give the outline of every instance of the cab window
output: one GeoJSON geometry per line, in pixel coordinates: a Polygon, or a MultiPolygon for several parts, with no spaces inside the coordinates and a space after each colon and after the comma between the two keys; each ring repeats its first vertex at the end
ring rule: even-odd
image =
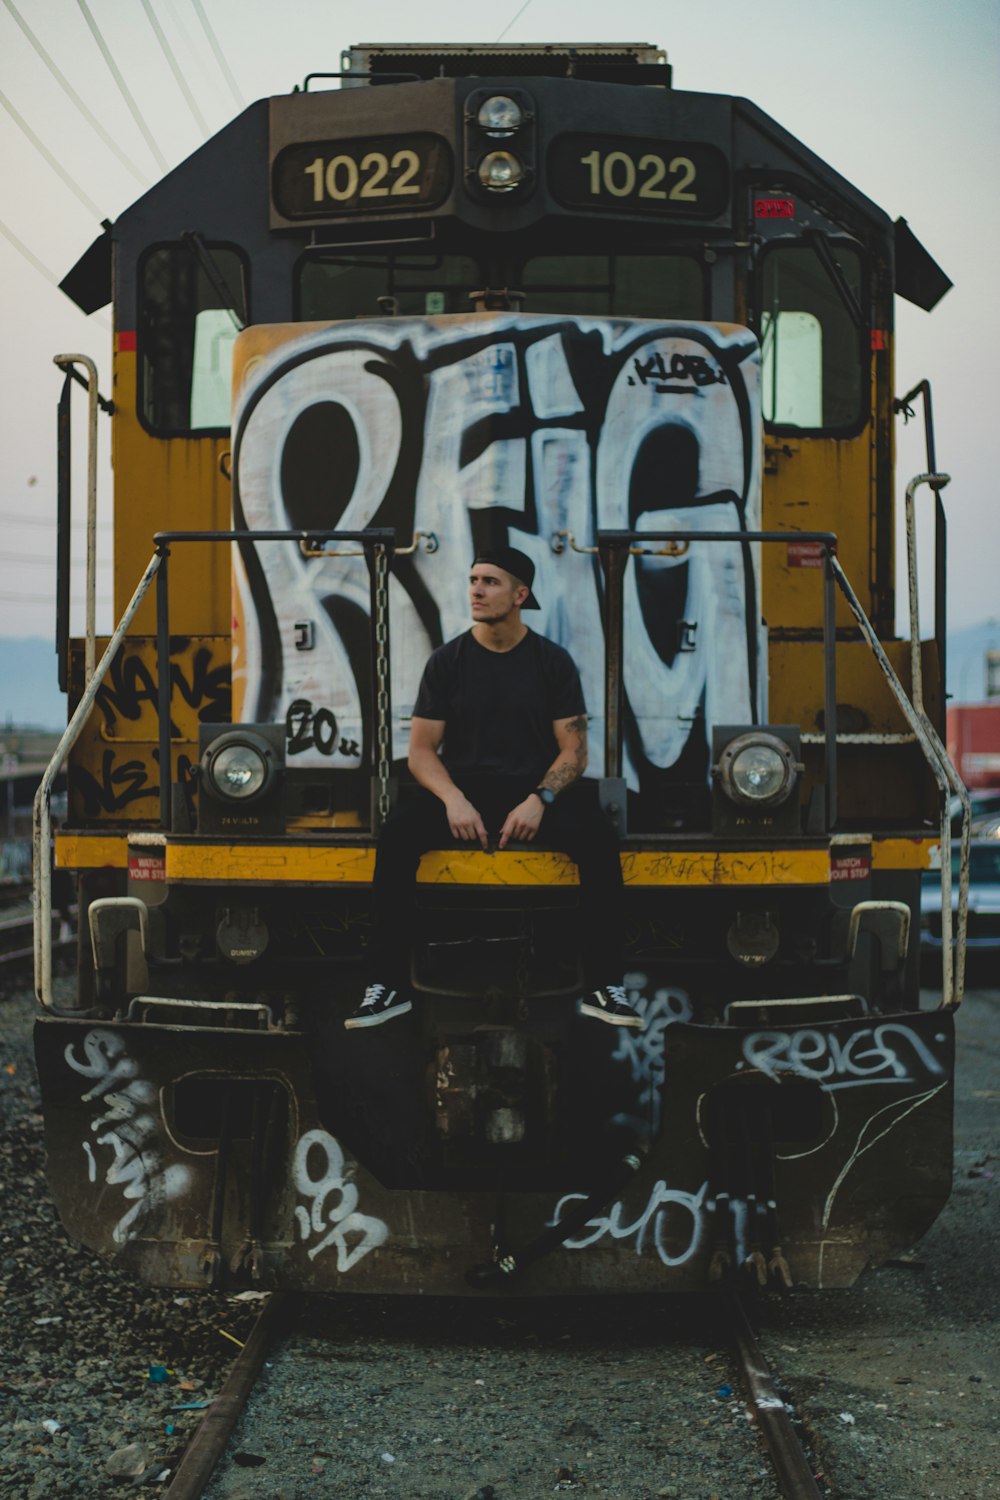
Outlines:
{"type": "Polygon", "coordinates": [[[862,340],[854,308],[863,307],[861,258],[855,250],[831,243],[832,266],[825,263],[810,245],[778,246],[767,252],[763,264],[759,329],[762,352],[762,399],[764,419],[771,426],[834,432],[858,428],[864,419],[865,366],[862,356],[862,340]]]}
{"type": "Polygon", "coordinates": [[[146,254],[140,266],[137,337],[139,364],[139,411],[147,428],[162,435],[228,431],[230,422],[231,352],[235,338],[248,319],[246,261],[241,253],[230,246],[184,242],[156,247],[146,254]]]}
{"type": "Polygon", "coordinates": [[[697,319],[705,316],[705,279],[700,263],[689,255],[629,255],[601,254],[535,257],[525,265],[521,283],[526,295],[525,312],[628,317],[651,319],[697,319]]]}
{"type": "Polygon", "coordinates": [[[392,253],[379,255],[345,255],[310,257],[301,264],[298,281],[297,318],[307,321],[340,320],[359,316],[398,315],[418,316],[472,311],[471,294],[485,285],[476,261],[466,256],[392,253]]]}

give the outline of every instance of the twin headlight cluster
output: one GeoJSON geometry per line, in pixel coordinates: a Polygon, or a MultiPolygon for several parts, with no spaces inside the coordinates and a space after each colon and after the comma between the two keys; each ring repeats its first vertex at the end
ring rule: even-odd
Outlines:
{"type": "Polygon", "coordinates": [[[489,194],[509,193],[527,184],[534,172],[534,112],[531,98],[520,91],[493,93],[483,90],[469,96],[466,106],[466,174],[489,194]]]}
{"type": "Polygon", "coordinates": [[[803,766],[800,760],[800,733],[797,726],[771,726],[749,729],[742,726],[717,726],[713,733],[713,832],[753,834],[758,831],[796,833],[800,827],[799,798],[796,793],[803,766]]]}

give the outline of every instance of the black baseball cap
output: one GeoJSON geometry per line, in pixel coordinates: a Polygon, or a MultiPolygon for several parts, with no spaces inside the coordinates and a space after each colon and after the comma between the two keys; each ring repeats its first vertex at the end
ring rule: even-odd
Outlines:
{"type": "Polygon", "coordinates": [[[473,561],[473,566],[480,563],[493,564],[509,574],[519,583],[528,587],[530,593],[520,608],[527,609],[540,609],[539,603],[531,590],[535,573],[535,566],[531,559],[522,551],[509,547],[498,547],[478,552],[473,561]]]}

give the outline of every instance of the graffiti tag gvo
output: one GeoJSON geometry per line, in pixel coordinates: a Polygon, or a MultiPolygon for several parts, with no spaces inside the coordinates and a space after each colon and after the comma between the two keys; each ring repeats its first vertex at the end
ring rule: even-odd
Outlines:
{"type": "MultiPolygon", "coordinates": [[[[91,1086],[81,1097],[83,1102],[100,1101],[100,1111],[89,1125],[97,1146],[111,1153],[111,1159],[102,1167],[106,1185],[118,1188],[131,1204],[114,1226],[111,1236],[121,1246],[133,1236],[144,1218],[161,1205],[183,1196],[190,1186],[190,1170],[180,1162],[164,1165],[159,1148],[159,1124],[154,1107],[157,1093],[152,1083],[140,1075],[137,1062],[128,1055],[124,1039],[118,1033],[95,1029],[84,1036],[81,1055],[71,1044],[64,1051],[65,1061],[74,1072],[91,1082],[91,1086]]],[[[87,1139],[82,1144],[88,1165],[88,1179],[94,1183],[103,1160],[87,1139]]]]}
{"type": "MultiPolygon", "coordinates": [[[[607,1237],[617,1241],[632,1241],[635,1254],[640,1256],[651,1248],[665,1266],[682,1266],[696,1255],[704,1237],[706,1213],[714,1206],[707,1203],[708,1181],[704,1182],[696,1193],[670,1188],[662,1178],[654,1184],[644,1208],[635,1218],[628,1220],[623,1202],[617,1201],[605,1212],[589,1220],[583,1233],[564,1242],[566,1249],[573,1250],[586,1249],[607,1237]],[[670,1238],[679,1233],[682,1249],[672,1255],[669,1248],[670,1238]]],[[[570,1193],[560,1199],[549,1222],[550,1226],[557,1226],[570,1203],[585,1200],[586,1194],[570,1193]]]]}
{"type": "Polygon", "coordinates": [[[945,1066],[912,1028],[902,1023],[886,1022],[860,1028],[845,1037],[817,1029],[805,1028],[791,1032],[763,1031],[748,1034],[743,1045],[744,1062],[774,1080],[788,1073],[820,1083],[828,1091],[860,1086],[871,1082],[907,1084],[945,1075],[945,1066]]]}
{"type": "MultiPolygon", "coordinates": [[[[234,416],[234,516],[240,528],[306,530],[393,528],[402,547],[417,533],[437,538],[437,548],[395,558],[389,585],[393,756],[404,757],[417,685],[431,650],[469,628],[467,569],[481,546],[511,543],[531,556],[540,606],[530,626],[570,650],[580,670],[595,746],[601,746],[604,680],[601,570],[594,556],[552,540],[570,531],[579,547],[593,547],[597,530],[755,530],[760,517],[759,350],[751,334],[707,325],[503,314],[490,318],[351,323],[303,334],[247,363],[234,416]]],[[[364,764],[370,669],[369,574],[362,556],[307,556],[285,542],[242,543],[235,560],[238,624],[233,637],[236,718],[286,723],[295,764],[350,769],[364,764]]],[[[757,555],[748,543],[712,543],[679,556],[641,555],[630,560],[624,581],[626,719],[625,774],[632,789],[678,761],[696,723],[751,723],[759,709],[757,555]],[[682,624],[694,649],[676,650],[682,624]]],[[[603,774],[597,753],[588,774],[603,774]]]]}
{"type": "Polygon", "coordinates": [[[359,1192],[349,1177],[342,1149],[336,1139],[318,1127],[304,1134],[298,1142],[294,1159],[293,1174],[296,1191],[310,1206],[297,1205],[295,1211],[301,1241],[305,1243],[308,1257],[312,1260],[330,1248],[335,1246],[337,1271],[345,1273],[388,1238],[388,1229],[383,1220],[358,1212],[359,1192]]]}

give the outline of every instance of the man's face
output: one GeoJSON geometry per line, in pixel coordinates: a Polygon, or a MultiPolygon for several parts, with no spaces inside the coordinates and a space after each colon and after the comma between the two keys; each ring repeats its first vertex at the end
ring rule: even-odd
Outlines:
{"type": "Polygon", "coordinates": [[[506,620],[527,596],[528,590],[508,573],[491,564],[477,564],[471,569],[469,587],[471,612],[474,623],[498,624],[506,620]]]}

